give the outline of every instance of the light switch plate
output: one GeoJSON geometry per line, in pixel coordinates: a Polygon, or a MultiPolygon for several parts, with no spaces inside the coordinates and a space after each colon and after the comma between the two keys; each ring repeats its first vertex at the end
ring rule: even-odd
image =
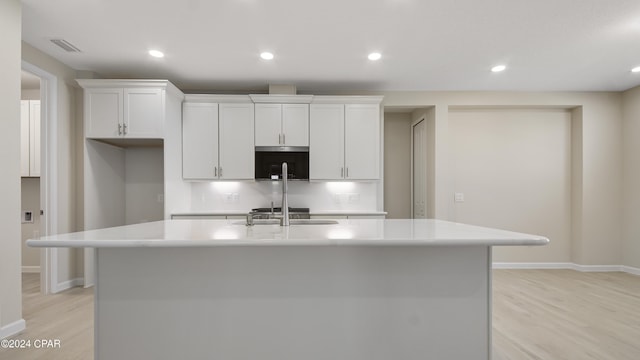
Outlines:
{"type": "Polygon", "coordinates": [[[464,202],[464,193],[455,193],[454,196],[454,201],[457,202],[464,202]]]}

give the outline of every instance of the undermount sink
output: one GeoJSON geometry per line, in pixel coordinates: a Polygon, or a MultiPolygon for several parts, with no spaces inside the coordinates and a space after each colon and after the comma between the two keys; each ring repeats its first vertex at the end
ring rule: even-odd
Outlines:
{"type": "MultiPolygon", "coordinates": [[[[333,225],[338,224],[338,221],[334,220],[318,219],[290,219],[290,225],[333,225]]],[[[253,219],[253,225],[280,225],[280,220],[278,219],[253,219]]],[[[239,221],[232,223],[235,225],[247,225],[246,221],[239,221]]]]}

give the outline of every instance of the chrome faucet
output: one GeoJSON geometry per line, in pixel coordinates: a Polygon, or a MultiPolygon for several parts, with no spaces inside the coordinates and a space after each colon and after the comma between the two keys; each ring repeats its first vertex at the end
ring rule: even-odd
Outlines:
{"type": "Polygon", "coordinates": [[[280,226],[290,226],[289,212],[287,192],[288,190],[288,186],[287,182],[288,178],[288,170],[287,163],[283,161],[282,166],[282,182],[283,180],[282,189],[282,203],[281,207],[282,215],[280,222],[280,226]]]}
{"type": "MultiPolygon", "coordinates": [[[[288,186],[287,182],[288,178],[288,172],[287,163],[283,161],[282,166],[282,196],[281,215],[274,215],[274,211],[273,202],[271,204],[271,213],[268,215],[269,219],[278,218],[280,219],[280,226],[290,226],[290,219],[288,201],[287,193],[288,191],[288,186]]],[[[259,213],[251,210],[246,216],[246,226],[254,226],[254,217],[259,213]]]]}

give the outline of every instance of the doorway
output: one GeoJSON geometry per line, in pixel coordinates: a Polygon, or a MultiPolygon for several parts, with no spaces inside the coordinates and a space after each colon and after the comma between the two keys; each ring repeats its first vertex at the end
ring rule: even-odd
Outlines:
{"type": "Polygon", "coordinates": [[[21,127],[21,149],[20,153],[21,163],[21,223],[22,255],[21,264],[23,273],[40,273],[40,250],[26,246],[26,239],[39,238],[41,221],[40,212],[40,151],[41,145],[40,126],[41,115],[40,96],[40,78],[29,72],[22,70],[21,77],[21,114],[20,119],[21,127]]]}
{"type": "MultiPolygon", "coordinates": [[[[39,79],[39,95],[40,117],[39,121],[40,139],[33,145],[40,144],[40,149],[34,148],[35,154],[39,154],[39,207],[32,212],[32,219],[36,212],[39,222],[37,233],[40,237],[57,233],[57,219],[55,209],[57,205],[57,180],[57,149],[56,145],[57,101],[57,77],[42,69],[23,60],[22,65],[22,70],[27,72],[39,79]]],[[[58,291],[58,269],[57,265],[58,251],[54,248],[39,249],[40,290],[44,294],[54,293],[58,291]]],[[[29,237],[33,237],[34,233],[32,232],[29,237]]]]}

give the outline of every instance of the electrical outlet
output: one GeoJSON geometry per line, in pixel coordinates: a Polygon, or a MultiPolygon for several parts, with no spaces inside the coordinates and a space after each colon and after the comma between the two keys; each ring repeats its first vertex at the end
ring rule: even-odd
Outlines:
{"type": "Polygon", "coordinates": [[[351,203],[355,203],[359,201],[360,199],[360,194],[358,193],[350,193],[352,194],[348,194],[348,202],[351,203]]]}
{"type": "Polygon", "coordinates": [[[457,202],[464,202],[464,193],[455,193],[454,196],[454,201],[457,202]]]}
{"type": "Polygon", "coordinates": [[[164,201],[164,195],[162,194],[158,194],[157,197],[157,202],[159,203],[163,203],[164,201]]]}
{"type": "Polygon", "coordinates": [[[33,218],[33,214],[32,211],[23,211],[22,222],[23,223],[32,223],[34,222],[33,218]]]}

